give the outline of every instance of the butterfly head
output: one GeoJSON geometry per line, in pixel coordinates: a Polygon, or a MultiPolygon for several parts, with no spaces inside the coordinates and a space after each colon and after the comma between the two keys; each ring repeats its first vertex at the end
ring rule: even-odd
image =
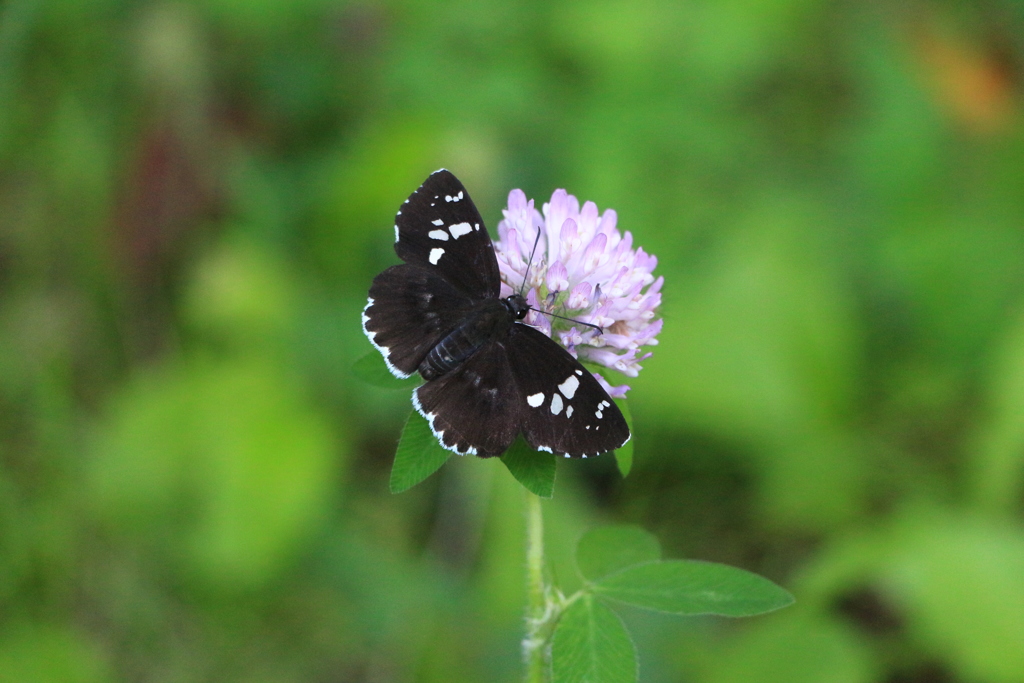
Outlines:
{"type": "Polygon", "coordinates": [[[509,313],[515,320],[523,320],[529,312],[530,308],[525,298],[519,294],[512,294],[501,301],[509,313]]]}

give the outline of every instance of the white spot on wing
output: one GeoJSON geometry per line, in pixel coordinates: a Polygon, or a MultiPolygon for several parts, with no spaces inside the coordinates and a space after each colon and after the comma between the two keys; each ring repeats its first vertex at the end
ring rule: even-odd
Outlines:
{"type": "Polygon", "coordinates": [[[544,401],[544,394],[541,392],[527,397],[527,402],[530,406],[535,408],[540,406],[544,401]]]}
{"type": "Polygon", "coordinates": [[[436,226],[440,226],[444,224],[442,219],[436,219],[432,221],[432,224],[436,226]]]}
{"type": "Polygon", "coordinates": [[[429,237],[435,240],[446,241],[449,239],[448,233],[443,230],[433,230],[428,233],[429,237]]]}
{"type": "Polygon", "coordinates": [[[444,249],[440,248],[433,248],[430,253],[428,259],[431,264],[436,265],[444,253],[444,249]]]}
{"type": "Polygon", "coordinates": [[[464,223],[455,224],[449,227],[449,230],[454,238],[456,239],[473,231],[469,224],[464,222],[464,223]]]}
{"type": "Polygon", "coordinates": [[[566,409],[566,417],[569,418],[571,417],[574,411],[574,409],[572,405],[568,405],[566,409]]]}
{"type": "Polygon", "coordinates": [[[558,394],[553,394],[551,402],[551,411],[554,415],[558,415],[561,411],[563,407],[563,402],[561,396],[558,394]]]}
{"type": "Polygon", "coordinates": [[[579,386],[579,381],[576,376],[570,375],[562,384],[558,385],[559,391],[568,399],[572,399],[579,386]]]}
{"type": "Polygon", "coordinates": [[[575,374],[579,376],[583,376],[581,375],[583,374],[581,370],[577,369],[576,371],[575,369],[575,374]]]}
{"type": "Polygon", "coordinates": [[[396,225],[394,226],[395,230],[395,241],[396,243],[400,240],[399,233],[399,227],[396,225]]]}

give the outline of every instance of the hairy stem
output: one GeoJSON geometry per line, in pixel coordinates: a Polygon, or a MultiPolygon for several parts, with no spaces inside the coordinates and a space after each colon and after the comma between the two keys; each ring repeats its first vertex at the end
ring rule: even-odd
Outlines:
{"type": "Polygon", "coordinates": [[[526,683],[545,683],[546,677],[545,654],[546,637],[544,633],[547,622],[547,594],[544,577],[543,519],[540,498],[527,490],[526,495],[526,551],[528,602],[526,621],[526,636],[523,642],[523,654],[526,665],[526,683]]]}

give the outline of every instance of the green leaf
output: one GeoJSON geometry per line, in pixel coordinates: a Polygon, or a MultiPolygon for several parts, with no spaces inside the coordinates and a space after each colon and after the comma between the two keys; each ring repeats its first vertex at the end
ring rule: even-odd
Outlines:
{"type": "Polygon", "coordinates": [[[376,351],[372,351],[356,361],[352,367],[352,372],[357,378],[374,386],[387,389],[411,389],[419,383],[418,374],[406,379],[395,377],[388,369],[381,354],[376,351]]]}
{"type": "Polygon", "coordinates": [[[570,606],[561,617],[553,636],[551,655],[553,683],[634,683],[638,677],[635,647],[631,637],[619,618],[614,612],[590,595],[585,595],[570,606]]]}
{"type": "Polygon", "coordinates": [[[613,399],[623,415],[629,428],[631,436],[630,440],[625,444],[614,451],[615,456],[618,468],[621,474],[625,478],[630,473],[633,462],[633,456],[635,437],[632,418],[627,403],[624,399],[613,399]]]}
{"type": "Polygon", "coordinates": [[[556,457],[551,453],[535,451],[528,446],[520,436],[500,459],[514,477],[531,492],[543,498],[552,498],[556,468],[556,457]]]}
{"type": "Polygon", "coordinates": [[[605,577],[594,584],[593,589],[596,594],[615,600],[648,609],[682,615],[700,615],[704,614],[739,617],[760,614],[784,607],[795,602],[792,595],[769,580],[747,571],[721,564],[697,561],[669,560],[632,566],[605,577]]]}
{"type": "Polygon", "coordinates": [[[399,493],[409,489],[424,480],[440,468],[453,453],[442,447],[433,434],[427,421],[418,412],[413,411],[406,423],[396,452],[390,480],[390,492],[399,493]]]}
{"type": "Polygon", "coordinates": [[[596,581],[610,574],[630,566],[660,560],[661,554],[659,542],[654,536],[639,527],[630,525],[616,525],[595,528],[587,532],[579,541],[576,550],[576,564],[581,576],[590,581],[596,581]]]}

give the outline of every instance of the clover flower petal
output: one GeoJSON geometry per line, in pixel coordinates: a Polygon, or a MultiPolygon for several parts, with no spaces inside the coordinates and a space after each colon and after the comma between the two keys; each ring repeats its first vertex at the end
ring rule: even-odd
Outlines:
{"type": "MultiPolygon", "coordinates": [[[[576,197],[559,188],[539,212],[521,189],[511,190],[494,245],[502,281],[502,296],[522,290],[529,305],[543,312],[531,311],[524,320],[560,343],[577,358],[615,370],[629,377],[637,377],[642,361],[652,354],[640,352],[641,347],[656,345],[663,320],[657,316],[664,278],[652,275],[658,259],[633,245],[633,234],[617,230],[617,214],[612,208],[600,213],[596,204],[587,200],[581,207],[576,197]],[[602,331],[583,325],[573,324],[573,320],[601,327],[602,331]],[[554,314],[572,319],[562,320],[542,313],[554,314]],[[529,258],[536,244],[532,265],[529,258]]],[[[594,375],[613,398],[624,397],[629,385],[611,386],[600,375],[594,375]]]]}

